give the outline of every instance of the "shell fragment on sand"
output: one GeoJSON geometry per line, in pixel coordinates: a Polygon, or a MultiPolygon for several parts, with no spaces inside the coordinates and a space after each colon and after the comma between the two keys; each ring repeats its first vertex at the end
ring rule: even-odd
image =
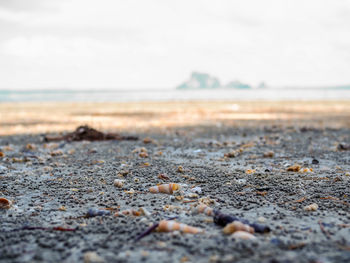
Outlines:
{"type": "Polygon", "coordinates": [[[248,225],[241,223],[243,222],[238,221],[234,221],[234,222],[227,224],[223,229],[223,233],[226,234],[230,234],[234,233],[238,231],[242,231],[250,233],[254,233],[255,232],[253,228],[248,225]]]}
{"type": "Polygon", "coordinates": [[[204,232],[202,229],[194,227],[181,223],[180,223],[173,221],[164,220],[160,221],[158,226],[156,230],[159,232],[166,232],[179,231],[183,233],[197,234],[200,233],[204,232]]]}
{"type": "Polygon", "coordinates": [[[315,203],[308,205],[303,208],[304,211],[314,211],[318,210],[318,205],[315,203]]]}
{"type": "Polygon", "coordinates": [[[10,208],[12,203],[11,202],[11,201],[5,198],[0,198],[0,209],[8,209],[10,208]]]}
{"type": "Polygon", "coordinates": [[[232,236],[234,238],[246,240],[256,240],[256,237],[250,233],[243,231],[237,231],[233,233],[232,236]]]}
{"type": "Polygon", "coordinates": [[[171,194],[175,191],[179,190],[180,189],[180,185],[175,183],[171,183],[167,184],[163,184],[156,186],[148,188],[150,189],[148,190],[152,193],[162,193],[171,194]]]}

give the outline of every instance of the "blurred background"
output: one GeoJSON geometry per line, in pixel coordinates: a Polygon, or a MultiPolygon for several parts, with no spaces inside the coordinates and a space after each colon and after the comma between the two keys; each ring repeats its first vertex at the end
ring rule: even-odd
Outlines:
{"type": "Polygon", "coordinates": [[[78,124],[87,123],[104,128],[123,128],[131,126],[157,126],[193,124],[237,120],[286,119],[309,120],[317,115],[325,123],[335,122],[342,126],[349,126],[350,76],[350,0],[344,0],[293,0],[226,0],[177,0],[120,1],[114,0],[0,0],[0,134],[55,131],[70,129],[78,124]]]}

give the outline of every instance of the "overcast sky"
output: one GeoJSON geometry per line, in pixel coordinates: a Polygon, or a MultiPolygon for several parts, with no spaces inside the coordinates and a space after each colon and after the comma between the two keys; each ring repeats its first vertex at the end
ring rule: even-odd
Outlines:
{"type": "Polygon", "coordinates": [[[211,0],[80,0],[0,0],[0,89],[51,88],[173,88],[187,79],[192,71],[206,72],[219,78],[223,83],[237,79],[256,86],[261,80],[272,86],[320,86],[344,84],[350,84],[350,0],[294,0],[290,1],[278,0],[269,1],[255,0],[211,0]]]}

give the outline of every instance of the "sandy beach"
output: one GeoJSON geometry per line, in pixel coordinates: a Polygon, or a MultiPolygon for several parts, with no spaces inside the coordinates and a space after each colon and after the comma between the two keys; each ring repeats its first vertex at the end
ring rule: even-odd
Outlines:
{"type": "Polygon", "coordinates": [[[9,200],[9,206],[0,210],[0,262],[325,262],[350,262],[350,101],[276,102],[245,102],[224,101],[220,102],[98,103],[0,103],[0,197],[9,200]],[[248,240],[223,233],[223,228],[213,222],[213,216],[196,212],[196,206],[201,204],[248,221],[268,226],[272,230],[267,233],[256,233],[248,240]],[[103,132],[112,132],[139,137],[137,141],[119,140],[97,141],[66,141],[44,142],[44,135],[59,136],[86,124],[103,132]],[[151,225],[165,219],[175,217],[177,222],[200,228],[204,233],[193,234],[176,231],[167,233],[154,231],[140,240],[134,240],[151,225]],[[150,192],[149,187],[170,183],[179,184],[180,189],[171,194],[150,192]],[[85,216],[91,207],[110,213],[102,216],[85,216]],[[122,211],[131,210],[140,211],[134,215],[121,215],[122,211]],[[115,179],[123,183],[115,187],[115,179]]]}

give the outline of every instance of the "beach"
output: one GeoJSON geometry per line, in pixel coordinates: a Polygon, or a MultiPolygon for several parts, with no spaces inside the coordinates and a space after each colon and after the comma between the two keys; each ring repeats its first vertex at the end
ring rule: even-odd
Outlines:
{"type": "Polygon", "coordinates": [[[123,102],[0,103],[0,196],[10,201],[10,208],[0,209],[0,262],[257,262],[350,262],[350,146],[350,104],[348,100],[324,101],[223,101],[123,102]],[[271,231],[264,233],[256,233],[248,240],[224,234],[223,228],[213,222],[213,216],[195,211],[200,204],[250,222],[268,226],[271,231]],[[58,141],[45,141],[45,136],[62,136],[82,125],[88,125],[100,131],[138,137],[138,140],[58,141]],[[176,231],[167,233],[154,231],[137,241],[135,239],[152,224],[168,218],[201,229],[203,233],[193,234],[176,231]],[[180,190],[170,194],[149,192],[150,187],[171,183],[179,184],[180,190]],[[87,216],[90,207],[110,212],[104,215],[87,216]],[[142,209],[134,215],[123,215],[122,211],[142,209]],[[115,186],[115,180],[119,180],[123,184],[115,186]]]}

